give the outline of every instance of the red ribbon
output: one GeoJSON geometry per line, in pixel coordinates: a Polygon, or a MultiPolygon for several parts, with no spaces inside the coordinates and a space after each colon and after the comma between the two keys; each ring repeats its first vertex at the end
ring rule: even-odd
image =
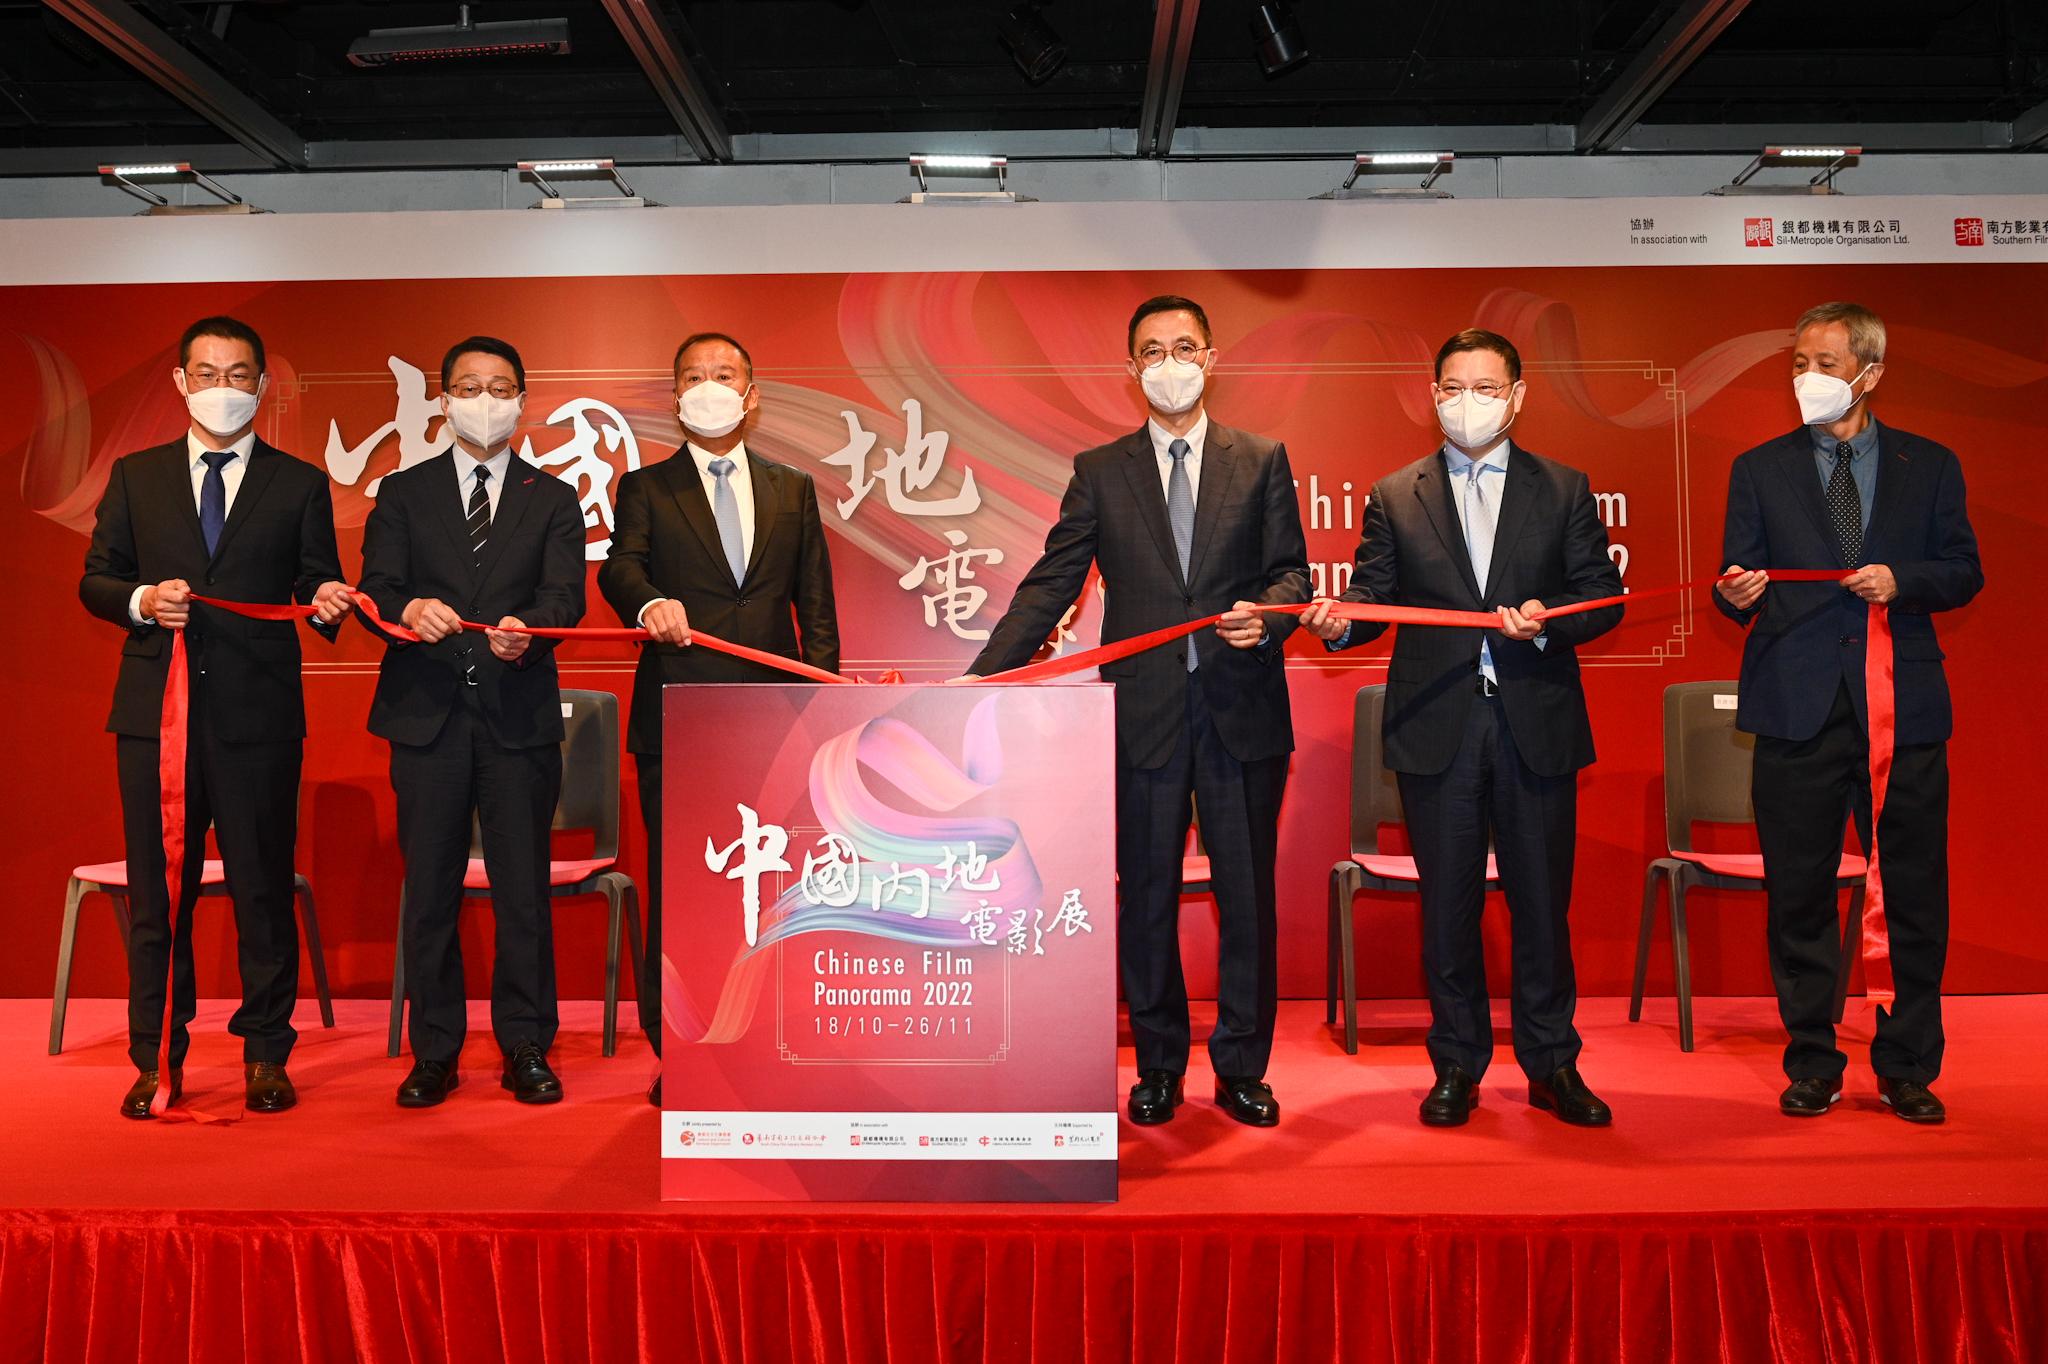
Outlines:
{"type": "MultiPolygon", "coordinates": [[[[1876,1004],[1890,1004],[1894,997],[1877,841],[1895,741],[1894,652],[1886,606],[1869,604],[1866,664],[1872,828],[1861,939],[1868,995],[1876,1004]]],[[[186,742],[188,718],[188,670],[182,630],[174,632],[161,729],[161,775],[164,836],[174,941],[184,859],[186,742]]],[[[969,681],[973,685],[1034,683],[1087,671],[1216,626],[1220,613],[969,681]]],[[[1500,628],[1499,613],[1336,602],[1329,614],[1344,620],[1459,628],[1500,628]]],[[[690,643],[819,683],[847,685],[858,680],[693,629],[690,643]]],[[[1545,608],[1529,616],[1539,621],[1618,606],[1713,585],[1733,574],[1719,574],[1665,586],[1545,608]]],[[[502,632],[549,639],[643,643],[653,638],[646,629],[627,627],[517,627],[502,632]]],[[[236,602],[194,594],[193,601],[250,618],[270,620],[309,619],[317,613],[314,606],[236,602]]],[[[414,630],[384,620],[367,594],[352,592],[354,606],[389,638],[419,643],[414,630]]],[[[1840,569],[1771,570],[1768,577],[1781,582],[1839,581],[1847,575],[1840,569]]],[[[158,1100],[168,1095],[171,994],[167,991],[166,1020],[160,1052],[158,1100]]],[[[1310,608],[1310,602],[1254,606],[1256,612],[1299,615],[1310,608]]],[[[170,1107],[163,1115],[203,1121],[233,1121],[170,1107]]],[[[499,627],[463,620],[464,631],[485,632],[499,627]]],[[[901,674],[891,670],[882,676],[883,683],[901,683],[901,674]]]]}

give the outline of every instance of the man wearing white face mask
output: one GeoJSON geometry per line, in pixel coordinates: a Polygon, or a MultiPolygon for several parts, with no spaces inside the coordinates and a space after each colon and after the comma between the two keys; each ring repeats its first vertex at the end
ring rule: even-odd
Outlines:
{"type": "Polygon", "coordinates": [[[141,1074],[120,1107],[124,1117],[147,1118],[156,1089],[166,984],[176,958],[169,1087],[177,1095],[195,1006],[190,912],[200,884],[207,827],[216,832],[234,904],[243,999],[228,1028],[244,1040],[248,1109],[279,1112],[297,1102],[284,1066],[293,1045],[299,950],[293,891],[298,792],[305,725],[297,627],[289,621],[257,621],[192,602],[193,593],[235,601],[315,604],[317,631],[330,640],[351,603],[338,561],[328,480],[323,472],[260,441],[254,427],[267,380],[262,339],[233,318],[213,317],[187,328],[172,378],[188,409],[188,430],[176,441],[117,461],[102,499],[79,593],[88,610],[128,631],[108,729],[115,734],[129,877],[130,1055],[141,1074]],[[185,630],[190,676],[186,848],[176,944],[171,943],[158,771],[160,722],[174,630],[185,630]]]}
{"type": "Polygon", "coordinates": [[[1046,546],[971,668],[982,676],[1022,665],[1046,642],[1096,566],[1105,586],[1104,644],[1219,613],[1216,629],[1101,667],[1116,691],[1118,951],[1139,1069],[1126,1109],[1140,1126],[1169,1122],[1182,1099],[1192,1036],[1177,930],[1183,856],[1194,808],[1212,864],[1218,912],[1218,1017],[1208,1041],[1217,1104],[1233,1119],[1258,1128],[1277,1125],[1281,1110],[1266,1079],[1277,1002],[1276,829],[1294,739],[1281,646],[1296,618],[1253,611],[1254,604],[1299,603],[1307,597],[1306,547],[1287,454],[1282,444],[1210,421],[1203,397],[1217,355],[1206,313],[1190,299],[1163,295],[1140,304],[1128,326],[1128,369],[1150,410],[1144,427],[1107,445],[1081,453],[1046,546]]]}
{"type": "Polygon", "coordinates": [[[1885,605],[1894,641],[1895,748],[1878,839],[1896,1000],[1880,1010],[1870,1056],[1882,1101],[1908,1122],[1939,1123],[1946,1110],[1931,1090],[1945,1050],[1939,997],[1948,929],[1946,744],[1953,717],[1931,613],[1965,605],[1984,583],[1959,463],[1948,448],[1876,422],[1868,400],[1884,373],[1886,331],[1879,317],[1857,304],[1829,303],[1806,311],[1794,326],[1793,389],[1804,426],[1738,457],[1731,469],[1722,561],[1735,576],[1717,585],[1716,606],[1746,628],[1736,726],[1756,736],[1752,796],[1766,878],[1771,964],[1788,1042],[1780,1110],[1793,1117],[1823,1116],[1840,1097],[1847,1058],[1835,1044],[1834,1004],[1841,961],[1836,883],[1846,821],[1854,814],[1863,844],[1869,846],[1868,713],[1865,676],[1869,606],[1885,605]],[[1842,583],[1771,583],[1766,568],[1841,568],[1842,583]]]}
{"type": "MultiPolygon", "coordinates": [[[[642,625],[654,638],[640,649],[626,743],[634,755],[649,852],[646,959],[638,995],[642,1025],[658,1055],[661,1049],[662,687],[682,683],[788,682],[791,675],[715,651],[689,647],[693,625],[723,639],[836,672],[839,646],[831,568],[812,478],[800,470],[763,459],[745,447],[746,420],[760,405],[750,355],[733,337],[705,331],[684,339],[674,357],[676,408],[686,441],[675,457],[625,475],[618,486],[613,542],[598,585],[622,621],[642,625]]],[[[661,1104],[658,1079],[649,1100],[661,1104]]]]}
{"type": "MultiPolygon", "coordinates": [[[[1420,881],[1424,966],[1433,1015],[1427,1046],[1438,1080],[1419,1106],[1426,1126],[1466,1123],[1493,1050],[1480,930],[1490,838],[1513,925],[1512,1033],[1531,1103],[1576,1126],[1605,1126],[1612,1113],[1579,1075],[1575,980],[1567,921],[1573,874],[1578,774],[1595,756],[1575,650],[1618,625],[1620,606],[1546,620],[1533,618],[1544,608],[1615,595],[1622,589],[1586,474],[1529,452],[1508,435],[1526,402],[1519,352],[1505,337],[1475,327],[1450,338],[1438,351],[1433,395],[1445,445],[1373,486],[1346,601],[1498,613],[1498,629],[1401,626],[1388,673],[1383,726],[1385,764],[1396,772],[1420,881]]],[[[1389,627],[1342,621],[1318,601],[1302,621],[1334,650],[1367,642],[1389,627]]]]}
{"type": "Polygon", "coordinates": [[[419,636],[416,644],[389,637],[370,713],[369,730],[388,741],[405,881],[401,935],[414,1065],[398,1089],[397,1104],[414,1109],[441,1103],[458,1082],[457,1062],[466,1031],[466,992],[457,928],[469,858],[472,816],[479,830],[496,925],[490,1002],[493,1032],[503,1059],[502,1085],[524,1104],[558,1102],[563,1088],[546,1060],[558,1023],[549,887],[549,832],[560,790],[563,723],[553,641],[511,632],[519,627],[573,627],[585,612],[584,522],[573,487],[511,454],[525,399],[524,366],[515,348],[493,337],[470,337],[450,349],[442,364],[443,400],[455,448],[383,479],[365,530],[362,587],[385,620],[399,620],[419,636]],[[465,620],[496,628],[465,631],[465,620]]]}

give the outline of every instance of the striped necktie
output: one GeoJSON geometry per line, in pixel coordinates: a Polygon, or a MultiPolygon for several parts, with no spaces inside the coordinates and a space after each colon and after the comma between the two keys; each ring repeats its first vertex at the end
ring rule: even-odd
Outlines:
{"type": "MultiPolygon", "coordinates": [[[[480,569],[482,551],[488,539],[491,519],[491,509],[488,490],[490,472],[488,465],[476,464],[474,485],[467,507],[467,524],[474,562],[480,569]]],[[[477,685],[477,672],[471,648],[465,643],[463,653],[465,660],[465,682],[472,686],[477,685]]]]}

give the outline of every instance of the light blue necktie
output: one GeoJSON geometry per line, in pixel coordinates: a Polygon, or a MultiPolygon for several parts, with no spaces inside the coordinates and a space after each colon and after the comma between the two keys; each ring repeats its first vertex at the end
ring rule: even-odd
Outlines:
{"type": "MultiPolygon", "coordinates": [[[[1167,448],[1172,461],[1167,492],[1167,511],[1184,583],[1188,579],[1195,512],[1194,499],[1185,459],[1192,451],[1184,439],[1174,439],[1167,448]]],[[[1198,666],[1198,657],[1194,642],[1190,639],[1187,654],[1187,670],[1192,673],[1198,666]]]]}
{"type": "MultiPolygon", "coordinates": [[[[1485,495],[1482,479],[1487,472],[1504,473],[1503,468],[1472,460],[1463,471],[1465,484],[1462,491],[1465,535],[1472,570],[1483,599],[1487,584],[1494,544],[1497,510],[1485,495]]],[[[1482,641],[1480,668],[1483,675],[1491,681],[1495,678],[1488,642],[1482,641]]]]}
{"type": "Polygon", "coordinates": [[[735,586],[743,585],[746,566],[743,538],[736,498],[728,479],[736,466],[731,459],[722,457],[712,461],[709,467],[716,480],[713,508],[720,538],[735,586]]]}

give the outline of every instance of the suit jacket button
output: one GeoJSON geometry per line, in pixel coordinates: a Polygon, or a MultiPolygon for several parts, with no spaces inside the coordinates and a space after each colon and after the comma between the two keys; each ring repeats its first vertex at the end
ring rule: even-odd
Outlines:
{"type": "Polygon", "coordinates": [[[1850,646],[1857,642],[1857,638],[1853,636],[1843,635],[1838,638],[1838,644],[1842,646],[1850,646]]]}
{"type": "Polygon", "coordinates": [[[750,604],[747,598],[742,597],[737,599],[735,604],[740,607],[744,607],[750,604]]]}
{"type": "Polygon", "coordinates": [[[1194,605],[1194,601],[1191,595],[1186,595],[1184,598],[1184,605],[1191,607],[1194,605]]]}

